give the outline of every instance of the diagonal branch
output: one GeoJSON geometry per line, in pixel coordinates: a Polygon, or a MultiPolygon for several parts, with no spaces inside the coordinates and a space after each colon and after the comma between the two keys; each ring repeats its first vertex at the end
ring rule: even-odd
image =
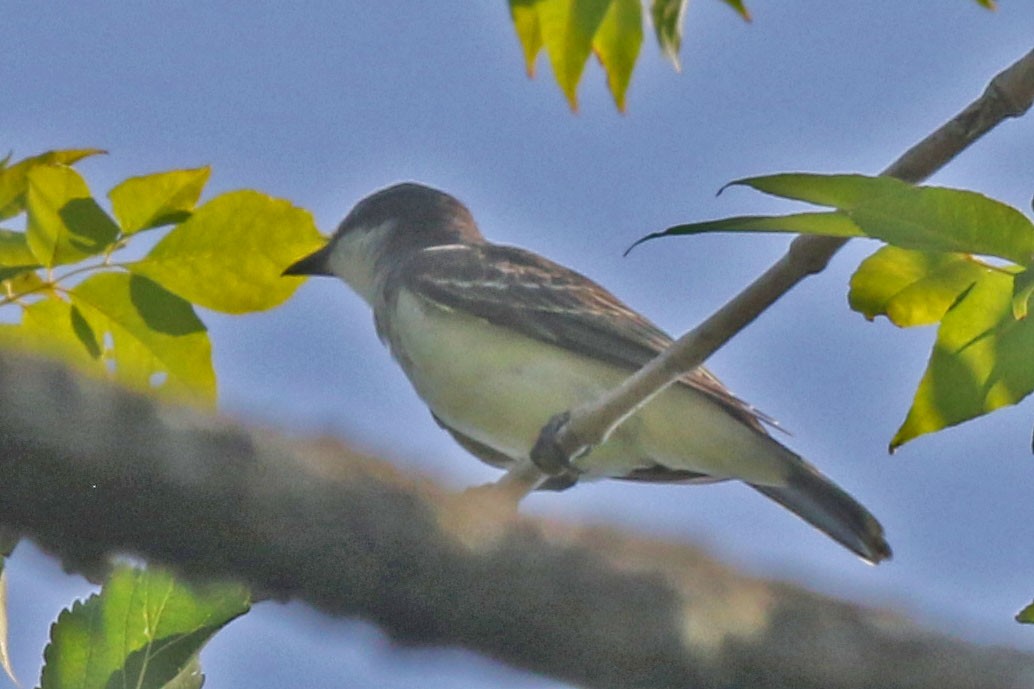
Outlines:
{"type": "MultiPolygon", "coordinates": [[[[847,239],[801,235],[793,241],[788,252],[751,284],[697,327],[682,336],[667,350],[602,398],[555,417],[543,430],[532,454],[536,466],[566,466],[569,461],[604,441],[621,423],[685,373],[700,365],[714,352],[804,278],[822,271],[847,239]]],[[[993,78],[982,95],[953,118],[909,150],[881,173],[913,183],[922,182],[1003,120],[1024,115],[1034,102],[1034,50],[993,78]]],[[[524,475],[527,485],[534,485],[540,478],[524,475]]]]}
{"type": "Polygon", "coordinates": [[[186,576],[236,578],[278,597],[302,600],[329,614],[371,620],[403,643],[465,647],[514,666],[589,688],[849,689],[878,686],[884,689],[1017,689],[1034,685],[1034,656],[1014,651],[981,648],[919,628],[897,614],[849,605],[790,586],[741,575],[692,548],[637,538],[608,529],[561,526],[492,510],[496,502],[447,495],[428,482],[401,475],[389,465],[331,442],[303,444],[186,408],[170,406],[104,382],[79,376],[61,365],[0,352],[0,526],[36,539],[79,571],[95,569],[109,552],[131,552],[175,567],[186,576]]]}

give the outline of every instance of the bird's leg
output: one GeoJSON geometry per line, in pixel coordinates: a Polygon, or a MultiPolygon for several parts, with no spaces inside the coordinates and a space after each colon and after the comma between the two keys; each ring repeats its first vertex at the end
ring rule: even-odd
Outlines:
{"type": "MultiPolygon", "coordinates": [[[[538,469],[552,477],[565,477],[574,482],[580,472],[572,464],[572,460],[588,452],[591,448],[587,445],[576,445],[572,452],[568,452],[559,436],[561,432],[569,422],[571,415],[570,411],[565,411],[552,417],[542,429],[530,453],[531,460],[538,469]]],[[[563,485],[563,479],[559,484],[563,485]]]]}

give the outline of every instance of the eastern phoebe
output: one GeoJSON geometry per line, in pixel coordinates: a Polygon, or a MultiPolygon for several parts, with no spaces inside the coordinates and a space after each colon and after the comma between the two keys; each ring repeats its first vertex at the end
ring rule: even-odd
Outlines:
{"type": "MultiPolygon", "coordinates": [[[[484,239],[467,208],[451,195],[419,184],[404,183],[376,192],[356,204],[325,247],[289,266],[284,275],[326,275],[341,278],[373,308],[376,330],[438,422],[470,453],[501,469],[525,463],[542,427],[556,414],[593,399],[612,388],[671,344],[670,336],[587,277],[520,248],[490,244],[484,239]]],[[[765,431],[762,415],[732,394],[703,366],[684,376],[619,426],[608,440],[572,462],[570,474],[551,478],[542,487],[560,489],[578,480],[605,477],[637,481],[695,483],[738,479],[779,503],[872,564],[892,556],[880,524],[861,504],[765,431]]]]}

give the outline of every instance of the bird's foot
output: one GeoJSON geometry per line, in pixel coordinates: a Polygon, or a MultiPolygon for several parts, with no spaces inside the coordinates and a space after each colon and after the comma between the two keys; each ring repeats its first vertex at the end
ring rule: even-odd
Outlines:
{"type": "Polygon", "coordinates": [[[572,460],[586,453],[590,448],[586,446],[576,445],[573,450],[566,447],[562,441],[572,439],[562,437],[561,433],[570,419],[570,412],[566,411],[552,417],[542,429],[530,453],[531,460],[538,469],[556,480],[546,482],[545,489],[562,490],[569,487],[575,483],[580,472],[572,463],[572,460]]]}

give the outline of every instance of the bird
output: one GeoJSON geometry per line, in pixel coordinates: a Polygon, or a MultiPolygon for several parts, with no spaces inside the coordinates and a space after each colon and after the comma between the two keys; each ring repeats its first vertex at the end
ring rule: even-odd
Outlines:
{"type": "MultiPolygon", "coordinates": [[[[493,466],[508,470],[526,463],[541,429],[557,414],[598,398],[658,355],[674,341],[669,335],[588,277],[530,251],[487,241],[467,207],[453,196],[423,184],[405,181],[377,191],[357,202],[324,246],[292,263],[282,272],[286,276],[331,276],[344,282],[372,307],[376,331],[436,420],[469,453],[493,466]]],[[[685,374],[616,428],[605,441],[570,462],[569,472],[547,479],[540,488],[561,490],[583,481],[607,478],[627,481],[688,484],[738,480],[779,504],[873,565],[893,555],[880,523],[861,503],[766,431],[773,421],[734,395],[702,365],[685,374]]]]}

